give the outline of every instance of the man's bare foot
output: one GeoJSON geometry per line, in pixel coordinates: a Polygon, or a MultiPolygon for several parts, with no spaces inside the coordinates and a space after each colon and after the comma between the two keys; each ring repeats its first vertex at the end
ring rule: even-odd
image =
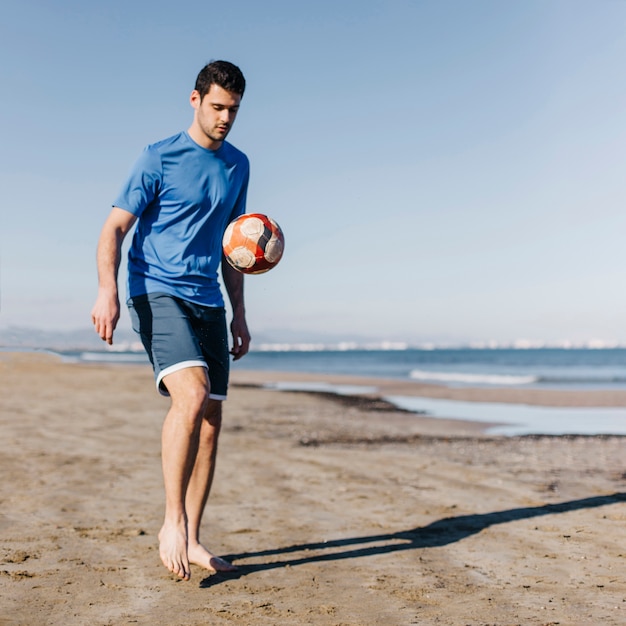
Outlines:
{"type": "Polygon", "coordinates": [[[196,542],[190,543],[188,549],[188,557],[190,562],[206,569],[212,572],[233,572],[237,570],[237,567],[220,557],[213,554],[201,544],[196,542]]]}
{"type": "Polygon", "coordinates": [[[187,547],[187,535],[186,524],[178,525],[173,524],[166,521],[160,531],[158,536],[160,544],[159,550],[161,559],[166,568],[175,575],[185,580],[189,580],[191,574],[190,569],[187,547]]]}

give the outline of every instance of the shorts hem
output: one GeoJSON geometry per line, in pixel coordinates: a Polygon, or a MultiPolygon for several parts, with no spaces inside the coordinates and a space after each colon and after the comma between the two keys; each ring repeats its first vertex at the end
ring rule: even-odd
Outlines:
{"type": "Polygon", "coordinates": [[[175,372],[192,367],[204,367],[208,372],[208,366],[205,361],[197,360],[187,360],[170,366],[160,371],[156,379],[156,386],[159,393],[164,396],[169,397],[170,395],[165,386],[161,384],[164,377],[175,372]]]}

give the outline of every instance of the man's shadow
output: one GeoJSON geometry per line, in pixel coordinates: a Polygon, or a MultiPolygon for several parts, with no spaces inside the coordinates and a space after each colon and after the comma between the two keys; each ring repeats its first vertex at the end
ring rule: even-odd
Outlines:
{"type": "Polygon", "coordinates": [[[618,492],[613,494],[533,507],[518,508],[488,513],[444,518],[436,521],[426,526],[397,532],[300,544],[260,551],[227,555],[227,559],[234,562],[241,559],[265,557],[273,557],[300,552],[315,551],[316,554],[299,557],[278,559],[256,564],[241,565],[236,572],[225,574],[218,573],[204,578],[200,583],[200,587],[208,587],[257,572],[317,562],[336,561],[424,548],[438,547],[454,543],[494,525],[547,515],[565,513],[576,510],[593,508],[626,501],[626,493],[618,492]],[[344,550],[334,551],[337,547],[344,550]]]}

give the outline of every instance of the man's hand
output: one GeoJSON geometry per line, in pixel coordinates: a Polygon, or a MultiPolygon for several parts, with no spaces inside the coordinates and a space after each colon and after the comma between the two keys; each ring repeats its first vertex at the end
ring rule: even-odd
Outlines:
{"type": "Polygon", "coordinates": [[[233,356],[235,361],[240,359],[248,353],[251,339],[245,318],[245,316],[241,314],[242,315],[234,315],[230,326],[233,340],[233,346],[230,352],[233,356]]]}
{"type": "Polygon", "coordinates": [[[91,313],[91,317],[96,331],[102,339],[110,345],[113,343],[113,334],[120,315],[120,307],[117,284],[117,276],[120,262],[122,242],[136,220],[136,216],[125,210],[114,206],[102,229],[98,243],[97,256],[98,279],[99,287],[97,299],[91,313]]]}
{"type": "Polygon", "coordinates": [[[236,361],[248,353],[251,338],[249,333],[245,316],[244,295],[244,275],[236,270],[224,259],[222,262],[222,274],[227,292],[232,306],[233,318],[230,326],[233,342],[233,346],[230,352],[236,361]]]}
{"type": "Polygon", "coordinates": [[[105,341],[111,346],[113,342],[113,334],[120,316],[120,305],[117,290],[107,290],[100,288],[97,298],[91,313],[91,317],[96,331],[104,342],[105,341]]]}

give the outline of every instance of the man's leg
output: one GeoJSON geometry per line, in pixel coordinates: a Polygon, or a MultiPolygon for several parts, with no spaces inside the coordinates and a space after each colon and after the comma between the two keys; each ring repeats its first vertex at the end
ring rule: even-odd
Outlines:
{"type": "Polygon", "coordinates": [[[172,573],[186,580],[190,578],[188,547],[187,515],[185,507],[185,499],[198,451],[200,432],[207,409],[209,386],[205,367],[190,367],[172,373],[164,377],[163,381],[171,397],[171,406],[163,424],[162,435],[162,461],[166,500],[165,519],[159,535],[161,560],[172,573]]]}
{"type": "Polygon", "coordinates": [[[198,450],[186,496],[186,508],[188,524],[188,551],[189,561],[211,571],[232,571],[237,569],[226,561],[210,552],[205,546],[200,543],[200,526],[204,510],[209,496],[214,474],[222,416],[222,402],[210,399],[201,425],[198,450]]]}

